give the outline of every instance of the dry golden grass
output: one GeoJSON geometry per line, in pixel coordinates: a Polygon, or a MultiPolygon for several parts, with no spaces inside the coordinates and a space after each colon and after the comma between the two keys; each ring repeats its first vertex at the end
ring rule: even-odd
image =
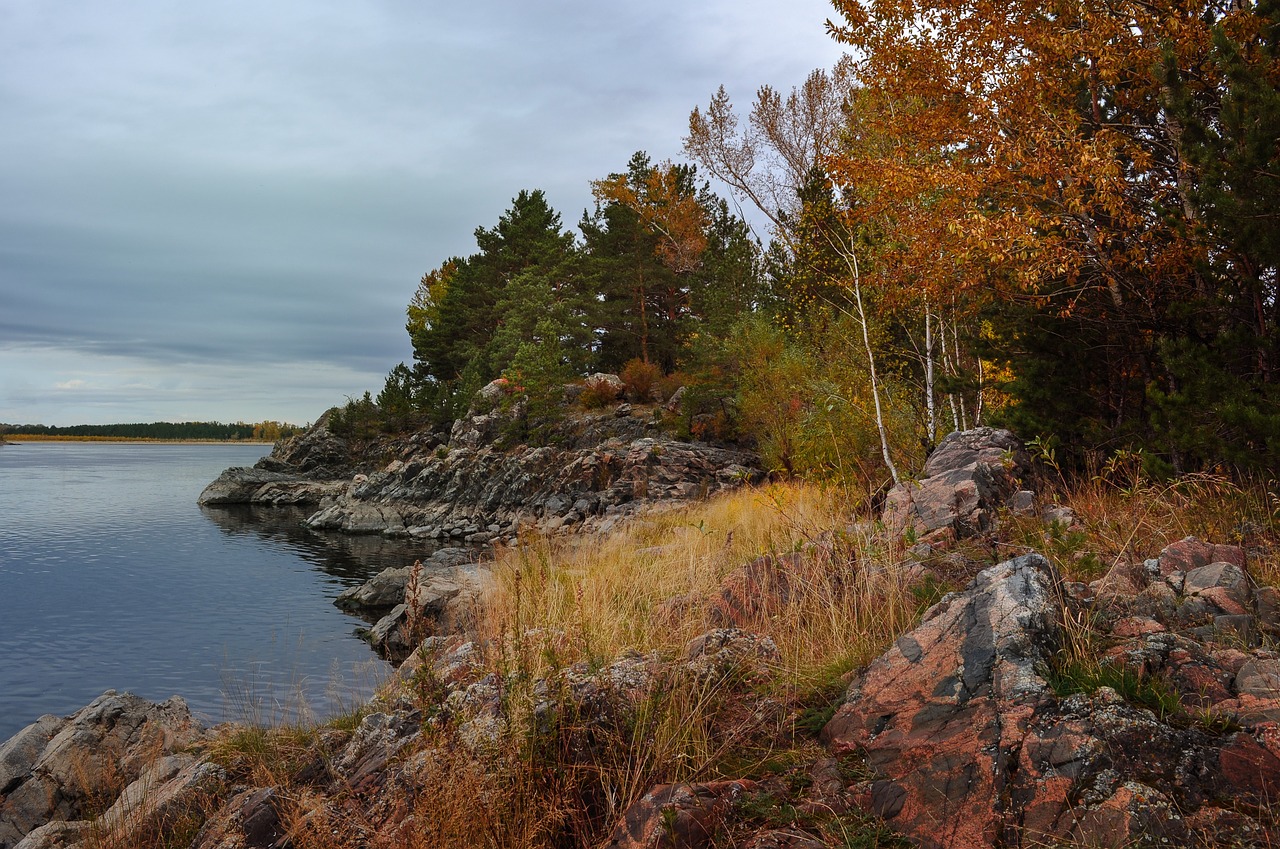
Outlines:
{"type": "Polygon", "coordinates": [[[479,631],[493,644],[529,655],[519,660],[522,668],[536,677],[552,664],[609,660],[628,650],[676,656],[688,641],[708,629],[697,604],[713,595],[728,574],[762,555],[802,551],[804,556],[786,567],[790,599],[746,627],[772,637],[781,651],[784,677],[797,682],[838,661],[847,667],[869,660],[915,620],[917,605],[870,528],[854,526],[851,505],[857,502],[847,491],[798,483],[743,490],[706,502],[634,521],[602,539],[537,539],[498,555],[479,613],[479,631]],[[539,644],[531,648],[527,633],[537,633],[539,644]]]}
{"type": "Polygon", "coordinates": [[[1168,481],[1152,481],[1135,469],[1114,463],[1098,473],[1070,485],[1039,482],[1042,491],[1073,510],[1082,529],[1068,533],[1065,528],[1046,534],[1038,518],[1013,519],[1002,534],[1003,539],[1025,548],[1035,548],[1051,556],[1070,578],[1086,581],[1098,577],[1100,572],[1119,562],[1137,562],[1157,556],[1164,547],[1192,535],[1213,543],[1242,545],[1249,554],[1249,572],[1260,585],[1280,585],[1280,481],[1251,479],[1237,480],[1214,474],[1190,474],[1168,481]]]}
{"type": "Polygon", "coordinates": [[[558,835],[573,831],[570,820],[584,813],[566,786],[564,772],[547,763],[543,769],[529,762],[479,763],[465,750],[444,745],[424,749],[410,760],[415,785],[406,789],[402,797],[403,809],[395,819],[399,825],[384,832],[384,844],[390,849],[467,849],[475,847],[535,847],[554,844],[558,835]]]}
{"type": "Polygon", "coordinates": [[[134,792],[144,797],[141,803],[122,812],[121,816],[96,819],[79,837],[76,845],[86,849],[177,849],[191,846],[204,821],[218,808],[220,797],[217,787],[211,787],[189,793],[182,803],[164,811],[156,811],[153,800],[145,797],[157,789],[144,785],[133,785],[134,792]]]}
{"type": "Polygon", "coordinates": [[[857,530],[852,509],[859,501],[846,491],[796,483],[740,491],[702,503],[634,520],[604,538],[526,539],[518,549],[499,552],[474,618],[487,669],[501,675],[507,732],[482,765],[455,739],[451,727],[435,729],[405,764],[421,791],[405,793],[407,825],[395,834],[396,847],[600,845],[626,807],[658,783],[740,777],[797,745],[795,717],[815,691],[829,698],[843,673],[879,654],[918,618],[919,604],[868,528],[857,530]],[[762,678],[709,680],[679,674],[678,665],[664,668],[656,685],[617,715],[579,717],[564,706],[550,726],[534,709],[559,671],[579,662],[598,668],[631,651],[678,661],[690,640],[710,629],[701,603],[716,594],[726,576],[764,554],[802,553],[785,561],[786,600],[764,608],[741,627],[773,638],[780,660],[762,678]],[[779,706],[773,714],[756,710],[765,701],[779,706]]]}
{"type": "Polygon", "coordinates": [[[151,733],[130,757],[127,768],[121,764],[119,751],[101,752],[91,768],[97,777],[97,796],[93,797],[95,806],[86,812],[89,825],[76,838],[83,849],[163,849],[189,846],[206,818],[217,806],[220,780],[208,780],[185,787],[180,799],[172,796],[165,799],[161,789],[169,774],[158,777],[151,767],[160,766],[167,755],[162,733],[151,733]]]}

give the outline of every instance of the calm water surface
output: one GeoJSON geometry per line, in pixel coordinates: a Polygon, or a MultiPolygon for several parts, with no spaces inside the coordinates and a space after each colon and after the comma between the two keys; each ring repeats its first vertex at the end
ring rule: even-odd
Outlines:
{"type": "Polygon", "coordinates": [[[300,708],[318,717],[357,704],[389,670],[352,631],[364,623],[332,607],[337,593],[388,566],[401,566],[424,554],[406,543],[317,533],[300,526],[305,513],[293,510],[202,508],[195,503],[200,491],[227,466],[251,465],[270,449],[262,445],[170,445],[111,443],[25,443],[0,447],[0,742],[44,713],[70,714],[107,689],[130,690],[154,701],[181,694],[203,719],[272,721],[294,717],[300,708]]]}

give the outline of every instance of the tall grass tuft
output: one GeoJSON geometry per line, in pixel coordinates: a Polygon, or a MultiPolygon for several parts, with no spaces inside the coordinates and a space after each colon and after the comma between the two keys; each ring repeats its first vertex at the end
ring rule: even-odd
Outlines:
{"type": "Polygon", "coordinates": [[[1041,551],[1054,560],[1070,580],[1093,581],[1117,562],[1131,563],[1154,557],[1165,547],[1190,535],[1215,543],[1240,545],[1250,551],[1249,566],[1253,578],[1261,585],[1280,585],[1280,560],[1275,555],[1280,549],[1280,482],[1253,477],[1233,478],[1218,474],[1194,473],[1167,480],[1152,479],[1142,470],[1140,459],[1122,452],[1089,474],[1074,479],[1042,477],[1037,483],[1044,501],[1054,500],[1073,509],[1079,528],[1052,528],[1047,534],[1037,517],[1010,517],[1002,534],[1003,541],[1021,548],[1041,551]]]}

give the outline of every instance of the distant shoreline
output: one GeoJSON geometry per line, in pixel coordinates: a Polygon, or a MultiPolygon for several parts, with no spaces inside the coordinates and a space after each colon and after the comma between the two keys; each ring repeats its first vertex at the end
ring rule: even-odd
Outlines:
{"type": "Polygon", "coordinates": [[[12,434],[0,435],[0,444],[18,444],[28,442],[111,442],[167,444],[266,445],[273,445],[275,440],[257,440],[251,439],[229,440],[194,439],[168,439],[137,437],[91,436],[12,434]]]}

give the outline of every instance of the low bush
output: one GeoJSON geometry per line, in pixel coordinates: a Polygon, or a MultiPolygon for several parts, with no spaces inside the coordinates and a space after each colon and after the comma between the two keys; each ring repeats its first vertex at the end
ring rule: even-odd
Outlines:
{"type": "Polygon", "coordinates": [[[657,365],[635,358],[626,363],[619,374],[624,386],[624,393],[628,400],[639,403],[645,403],[651,401],[655,390],[662,375],[662,371],[657,365]]]}
{"type": "Polygon", "coordinates": [[[681,371],[676,371],[655,380],[654,391],[656,399],[664,403],[668,402],[680,388],[685,387],[691,382],[690,376],[681,371]]]}
{"type": "Polygon", "coordinates": [[[584,383],[585,387],[579,397],[579,401],[583,407],[589,410],[603,408],[613,403],[618,399],[619,393],[617,386],[608,380],[594,376],[586,379],[584,383]]]}

